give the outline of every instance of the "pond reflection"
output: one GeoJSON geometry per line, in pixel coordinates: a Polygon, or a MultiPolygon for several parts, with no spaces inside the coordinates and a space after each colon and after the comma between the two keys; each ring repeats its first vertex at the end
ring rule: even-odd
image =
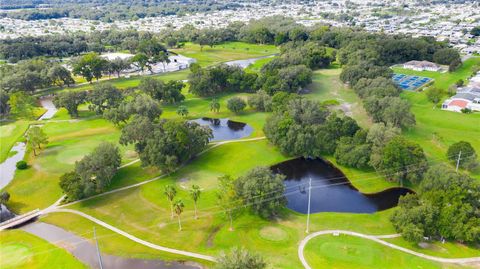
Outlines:
{"type": "Polygon", "coordinates": [[[309,178],[312,178],[311,203],[311,213],[322,212],[339,212],[362,213],[371,213],[395,207],[398,203],[399,197],[413,192],[406,188],[391,188],[377,193],[365,194],[357,190],[350,182],[341,171],[326,161],[319,159],[310,159],[298,158],[292,160],[286,161],[271,167],[272,171],[286,175],[285,185],[286,187],[286,197],[288,201],[287,207],[299,213],[308,213],[308,194],[309,178]]]}
{"type": "Polygon", "coordinates": [[[205,118],[196,119],[191,122],[196,122],[204,126],[208,126],[212,130],[214,138],[209,141],[234,140],[250,136],[254,129],[249,125],[245,123],[240,122],[232,121],[226,118],[216,119],[218,118],[210,118],[204,117],[205,118]]]}

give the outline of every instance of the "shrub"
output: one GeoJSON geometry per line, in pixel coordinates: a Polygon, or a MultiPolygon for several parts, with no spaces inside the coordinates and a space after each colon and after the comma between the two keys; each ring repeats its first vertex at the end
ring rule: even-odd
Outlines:
{"type": "Polygon", "coordinates": [[[28,168],[28,166],[27,162],[26,162],[23,160],[19,161],[16,164],[16,168],[20,170],[23,170],[28,168]]]}
{"type": "Polygon", "coordinates": [[[233,97],[229,99],[227,103],[227,108],[231,111],[235,113],[238,113],[244,110],[247,104],[246,103],[242,98],[238,97],[233,97]]]}

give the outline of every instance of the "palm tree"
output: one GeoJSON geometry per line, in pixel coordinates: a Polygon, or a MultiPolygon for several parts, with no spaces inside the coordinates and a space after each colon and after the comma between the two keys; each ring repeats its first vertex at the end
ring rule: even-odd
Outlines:
{"type": "Polygon", "coordinates": [[[166,198],[170,201],[171,209],[171,219],[173,219],[174,215],[174,211],[173,200],[176,195],[176,191],[175,187],[174,187],[170,185],[166,185],[165,187],[164,194],[168,197],[166,198]]]}
{"type": "Polygon", "coordinates": [[[183,117],[186,117],[189,113],[189,112],[187,107],[183,105],[179,106],[177,110],[177,114],[183,117]]]}
{"type": "Polygon", "coordinates": [[[184,207],[184,202],[183,204],[182,200],[176,200],[173,205],[174,210],[176,215],[177,215],[179,227],[179,231],[183,230],[182,229],[180,216],[183,211],[184,207]]]}
{"type": "Polygon", "coordinates": [[[197,212],[197,202],[200,197],[201,193],[201,190],[199,186],[197,185],[192,185],[191,189],[190,190],[190,195],[194,201],[194,205],[195,219],[198,219],[197,212]]]}
{"type": "Polygon", "coordinates": [[[216,113],[218,113],[220,109],[220,104],[217,98],[213,98],[210,104],[210,110],[216,113]]]}

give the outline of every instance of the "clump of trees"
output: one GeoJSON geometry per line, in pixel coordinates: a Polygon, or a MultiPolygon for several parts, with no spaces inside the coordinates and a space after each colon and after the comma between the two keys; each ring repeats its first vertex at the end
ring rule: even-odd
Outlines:
{"type": "Polygon", "coordinates": [[[78,106],[86,101],[87,93],[83,91],[78,91],[76,92],[72,91],[68,91],[66,92],[62,92],[55,96],[53,100],[54,105],[57,107],[61,107],[65,108],[70,116],[76,118],[79,116],[78,110],[78,106]]]}
{"type": "Polygon", "coordinates": [[[121,163],[121,158],[119,150],[113,143],[103,142],[90,153],[81,160],[75,163],[75,170],[62,175],[60,179],[60,186],[69,199],[67,200],[76,200],[100,193],[106,190],[110,184],[112,179],[121,163]]]}
{"type": "Polygon", "coordinates": [[[52,86],[61,86],[65,85],[69,86],[74,83],[74,81],[69,70],[62,66],[58,63],[49,61],[42,59],[34,59],[30,60],[21,61],[14,65],[5,64],[0,66],[0,88],[7,92],[11,92],[22,91],[30,94],[39,89],[40,89],[52,86]]]}
{"type": "Polygon", "coordinates": [[[381,76],[372,79],[370,78],[360,78],[353,86],[353,88],[358,95],[363,99],[364,108],[370,115],[375,122],[382,122],[386,124],[401,128],[407,128],[413,126],[415,123],[415,117],[411,111],[409,102],[399,97],[400,91],[392,81],[390,77],[381,76]]]}
{"type": "Polygon", "coordinates": [[[324,68],[328,67],[333,60],[334,60],[332,56],[327,52],[326,48],[317,42],[310,41],[306,42],[301,41],[297,42],[291,42],[284,44],[281,48],[281,52],[280,56],[274,59],[270,62],[263,68],[271,70],[274,69],[282,68],[294,65],[302,65],[306,66],[311,69],[315,69],[324,68]]]}
{"type": "Polygon", "coordinates": [[[48,138],[41,128],[37,126],[33,126],[27,131],[26,136],[27,141],[30,145],[33,151],[35,156],[37,155],[37,149],[41,149],[41,145],[44,144],[44,145],[48,143],[48,138]]]}
{"type": "Polygon", "coordinates": [[[126,123],[131,117],[136,115],[144,117],[152,121],[156,119],[161,115],[162,111],[159,103],[148,95],[140,93],[140,94],[134,92],[133,96],[129,96],[122,101],[118,106],[105,111],[103,115],[105,119],[109,120],[115,124],[126,123]]]}
{"type": "Polygon", "coordinates": [[[190,67],[191,73],[188,78],[190,85],[189,91],[200,96],[211,96],[226,92],[253,92],[257,76],[255,73],[247,73],[241,68],[237,66],[219,65],[208,68],[203,68],[196,64],[192,64],[190,67]]]}
{"type": "Polygon", "coordinates": [[[86,97],[86,99],[89,103],[88,107],[90,111],[95,111],[96,114],[103,114],[104,111],[118,106],[122,102],[123,98],[122,92],[115,87],[109,83],[102,84],[98,84],[94,86],[92,91],[90,91],[86,97]]]}
{"type": "Polygon", "coordinates": [[[108,61],[100,56],[94,52],[90,52],[79,58],[74,60],[72,65],[74,74],[79,75],[83,77],[91,84],[94,77],[97,81],[103,76],[103,72],[107,69],[108,65],[108,61]]]}
{"type": "Polygon", "coordinates": [[[167,172],[172,172],[182,164],[191,159],[205,149],[209,142],[209,139],[213,138],[212,132],[208,127],[202,126],[194,122],[183,121],[179,120],[162,120],[154,121],[146,116],[136,115],[123,127],[120,139],[120,143],[124,145],[135,144],[135,149],[139,155],[143,165],[150,166],[155,166],[167,172]]]}
{"type": "Polygon", "coordinates": [[[259,88],[272,95],[278,92],[299,93],[308,85],[312,82],[312,70],[304,65],[296,65],[279,68],[271,68],[268,64],[263,67],[260,75],[256,84],[259,88]]]}
{"type": "Polygon", "coordinates": [[[468,170],[471,170],[478,166],[477,159],[477,155],[475,150],[469,142],[463,141],[459,141],[449,146],[447,153],[447,159],[452,163],[456,165],[458,161],[459,167],[464,168],[468,170]]]}
{"type": "Polygon", "coordinates": [[[169,104],[174,103],[182,102],[185,98],[181,91],[185,86],[185,85],[182,81],[178,81],[172,80],[166,83],[160,80],[154,78],[148,77],[144,77],[140,82],[139,87],[138,85],[139,90],[147,94],[154,99],[160,102],[161,101],[169,104]]]}
{"type": "Polygon", "coordinates": [[[247,104],[246,103],[242,98],[238,97],[231,97],[227,102],[227,108],[231,111],[238,114],[239,113],[244,110],[247,104]]]}
{"type": "Polygon", "coordinates": [[[267,121],[264,127],[264,131],[266,136],[271,142],[279,147],[281,151],[289,155],[295,156],[314,157],[319,157],[323,154],[333,154],[340,138],[344,136],[348,136],[352,137],[360,128],[354,120],[346,116],[341,117],[334,113],[332,114],[324,107],[317,102],[301,98],[296,98],[289,101],[284,109],[280,109],[273,114],[267,121]]]}
{"type": "Polygon", "coordinates": [[[435,239],[443,239],[452,240],[469,243],[480,243],[480,217],[479,213],[480,185],[477,181],[466,175],[461,173],[457,173],[453,170],[444,166],[437,166],[429,169],[420,185],[419,190],[417,194],[408,194],[400,199],[399,206],[392,215],[391,220],[397,231],[401,233],[407,241],[419,242],[424,240],[424,237],[435,239]]]}
{"type": "Polygon", "coordinates": [[[274,216],[278,216],[280,214],[280,210],[286,205],[286,199],[283,195],[285,190],[285,186],[283,182],[286,176],[279,174],[275,174],[267,167],[256,167],[247,172],[246,174],[235,180],[235,189],[237,197],[242,201],[244,205],[248,207],[256,214],[265,218],[270,218],[274,216]]]}
{"type": "Polygon", "coordinates": [[[24,92],[14,92],[9,94],[5,94],[1,101],[6,102],[1,106],[3,106],[4,116],[9,115],[7,114],[12,114],[17,117],[29,119],[32,119],[34,116],[35,98],[29,95],[24,92]]]}
{"type": "Polygon", "coordinates": [[[267,112],[273,111],[272,110],[272,97],[262,90],[260,90],[255,93],[249,96],[248,99],[248,105],[258,111],[267,112]]]}
{"type": "Polygon", "coordinates": [[[415,183],[419,183],[423,177],[424,172],[428,169],[428,164],[423,149],[417,144],[408,140],[401,136],[396,136],[387,143],[381,152],[381,158],[375,168],[383,173],[387,179],[398,181],[402,185],[405,180],[415,183]]]}

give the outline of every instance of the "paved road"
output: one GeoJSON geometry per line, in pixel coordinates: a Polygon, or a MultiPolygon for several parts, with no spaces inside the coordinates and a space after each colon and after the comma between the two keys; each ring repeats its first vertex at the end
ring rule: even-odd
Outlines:
{"type": "Polygon", "coordinates": [[[89,215],[79,211],[70,209],[53,209],[48,212],[61,212],[72,213],[83,217],[103,227],[108,229],[129,239],[145,246],[158,250],[180,255],[191,257],[204,260],[215,262],[216,260],[214,257],[206,255],[175,249],[170,248],[157,245],[134,236],[130,234],[111,225],[89,215]]]}
{"type": "Polygon", "coordinates": [[[351,231],[339,230],[327,230],[315,232],[309,235],[302,240],[298,248],[298,256],[301,262],[305,269],[312,269],[308,264],[304,256],[304,249],[307,243],[312,239],[318,236],[329,234],[343,234],[362,238],[374,241],[381,244],[389,247],[395,249],[426,259],[438,262],[445,263],[457,263],[462,264],[469,263],[480,262],[480,257],[464,258],[444,258],[431,256],[424,254],[405,248],[396,245],[382,240],[380,239],[385,238],[392,238],[401,236],[397,234],[391,235],[383,235],[379,236],[367,235],[351,231]]]}

